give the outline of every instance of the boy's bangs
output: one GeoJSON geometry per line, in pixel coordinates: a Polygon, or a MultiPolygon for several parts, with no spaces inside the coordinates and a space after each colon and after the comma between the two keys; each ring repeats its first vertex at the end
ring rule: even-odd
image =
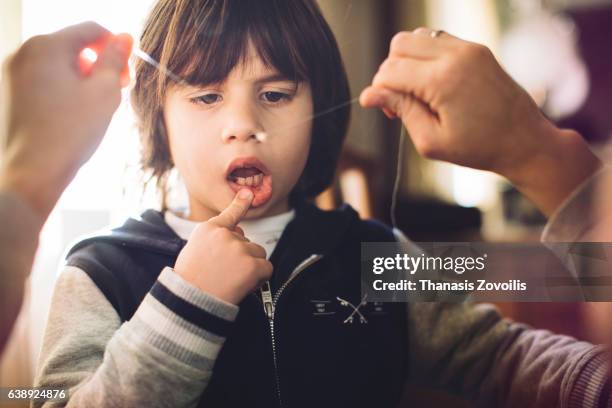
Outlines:
{"type": "MultiPolygon", "coordinates": [[[[296,82],[308,81],[307,64],[298,51],[303,48],[297,26],[288,21],[286,11],[282,11],[283,2],[271,1],[258,1],[229,0],[217,1],[188,2],[193,9],[189,13],[177,12],[171,25],[176,29],[170,30],[165,42],[161,62],[191,85],[202,86],[223,82],[236,66],[249,63],[249,45],[252,45],[266,67],[273,68],[284,77],[296,82]],[[196,10],[194,4],[200,4],[200,8],[196,10]]],[[[161,83],[168,83],[165,77],[161,83]]]]}

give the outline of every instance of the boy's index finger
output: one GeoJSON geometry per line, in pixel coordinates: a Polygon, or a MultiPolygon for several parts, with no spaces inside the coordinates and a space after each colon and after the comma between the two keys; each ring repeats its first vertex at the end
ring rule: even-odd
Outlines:
{"type": "Polygon", "coordinates": [[[250,190],[245,188],[240,190],[228,207],[217,216],[212,218],[207,221],[218,226],[233,229],[241,220],[248,210],[254,197],[253,192],[250,190]]]}

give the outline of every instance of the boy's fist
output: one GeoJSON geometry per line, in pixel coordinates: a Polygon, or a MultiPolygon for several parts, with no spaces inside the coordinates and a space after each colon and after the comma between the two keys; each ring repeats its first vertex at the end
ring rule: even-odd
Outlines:
{"type": "Polygon", "coordinates": [[[197,226],[194,230],[186,245],[178,256],[174,269],[181,277],[205,292],[229,303],[237,304],[249,293],[257,288],[271,277],[273,266],[266,258],[266,253],[263,247],[249,241],[245,236],[241,228],[237,226],[241,219],[248,210],[253,199],[253,193],[247,189],[241,189],[230,205],[220,214],[197,226]]]}

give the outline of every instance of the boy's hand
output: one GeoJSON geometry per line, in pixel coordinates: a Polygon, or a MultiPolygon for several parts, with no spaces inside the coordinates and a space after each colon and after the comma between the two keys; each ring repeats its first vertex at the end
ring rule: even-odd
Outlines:
{"type": "Polygon", "coordinates": [[[229,303],[238,304],[249,293],[260,286],[271,277],[273,268],[271,263],[266,259],[266,253],[263,247],[249,241],[245,236],[241,228],[237,226],[241,219],[248,210],[253,199],[253,193],[248,189],[241,189],[230,205],[221,213],[196,227],[190,237],[186,245],[178,256],[174,269],[184,279],[205,292],[229,303]]]}

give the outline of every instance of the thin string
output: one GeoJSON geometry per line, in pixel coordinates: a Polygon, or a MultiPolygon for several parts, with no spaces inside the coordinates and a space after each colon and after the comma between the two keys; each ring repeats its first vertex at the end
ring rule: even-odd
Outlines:
{"type": "Polygon", "coordinates": [[[268,133],[271,133],[288,129],[292,128],[301,124],[309,122],[311,120],[327,114],[329,114],[339,109],[343,108],[356,102],[359,100],[359,97],[356,97],[350,100],[334,106],[325,110],[318,112],[304,118],[281,127],[277,127],[269,129],[268,133]]]}
{"type": "Polygon", "coordinates": [[[398,147],[396,165],[396,171],[392,195],[391,197],[390,216],[391,221],[393,229],[399,229],[397,225],[396,214],[396,205],[397,203],[402,170],[403,162],[404,141],[407,136],[405,126],[401,125],[400,137],[398,143],[398,147]]]}
{"type": "Polygon", "coordinates": [[[153,58],[148,54],[140,49],[134,46],[133,50],[133,54],[158,70],[163,74],[167,76],[179,84],[186,84],[186,81],[161,64],[153,58]]]}

